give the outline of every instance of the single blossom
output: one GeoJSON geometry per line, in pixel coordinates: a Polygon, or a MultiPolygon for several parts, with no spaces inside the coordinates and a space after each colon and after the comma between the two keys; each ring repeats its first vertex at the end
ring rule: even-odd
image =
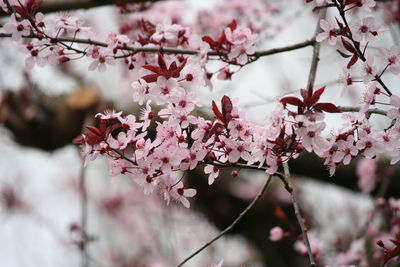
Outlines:
{"type": "Polygon", "coordinates": [[[328,40],[329,44],[333,46],[335,46],[337,42],[338,34],[337,21],[330,17],[330,19],[326,20],[322,19],[320,22],[320,26],[323,31],[317,35],[316,40],[317,42],[321,42],[325,40],[328,40]]]}

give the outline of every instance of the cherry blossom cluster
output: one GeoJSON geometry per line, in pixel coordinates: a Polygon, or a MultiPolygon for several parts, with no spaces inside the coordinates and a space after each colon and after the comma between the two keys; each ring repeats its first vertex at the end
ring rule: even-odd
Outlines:
{"type": "Polygon", "coordinates": [[[383,31],[382,27],[376,20],[374,16],[368,15],[360,19],[354,15],[350,21],[348,17],[355,12],[362,15],[366,12],[371,12],[376,4],[374,0],[362,1],[321,1],[317,2],[317,9],[325,8],[334,9],[339,13],[335,16],[330,16],[325,20],[321,20],[320,25],[323,31],[315,38],[319,42],[326,41],[337,50],[341,57],[350,59],[343,69],[342,77],[343,95],[350,89],[354,90],[356,84],[364,84],[367,88],[363,96],[360,109],[357,113],[343,115],[345,122],[337,135],[332,136],[330,141],[329,150],[324,152],[325,164],[330,166],[331,175],[339,163],[348,164],[352,159],[359,155],[371,158],[383,153],[391,156],[391,164],[396,163],[399,159],[399,145],[397,141],[399,136],[399,129],[397,123],[399,103],[397,95],[392,95],[392,91],[388,88],[382,79],[382,75],[388,71],[395,75],[400,74],[398,47],[394,45],[388,48],[381,48],[379,58],[369,52],[368,47],[383,31]],[[371,115],[368,110],[374,108],[380,108],[384,107],[381,114],[393,122],[387,129],[375,129],[368,120],[371,115]],[[357,71],[361,78],[353,78],[352,70],[357,71]]]}
{"type": "MultiPolygon", "coordinates": [[[[390,260],[398,258],[400,254],[400,245],[397,238],[400,233],[399,222],[399,199],[391,198],[386,200],[382,198],[377,198],[374,203],[373,208],[367,215],[365,219],[365,224],[358,226],[355,225],[354,230],[357,232],[348,237],[341,235],[334,235],[334,239],[329,239],[322,242],[316,238],[316,233],[315,229],[311,228],[309,234],[310,246],[315,258],[320,265],[328,267],[330,266],[349,267],[385,266],[390,260]],[[328,261],[331,265],[322,265],[328,261]],[[336,255],[331,258],[332,253],[336,255]]],[[[279,220],[281,226],[276,226],[270,229],[269,238],[272,242],[279,242],[283,240],[289,240],[294,241],[294,249],[298,252],[306,256],[307,254],[307,249],[299,234],[299,230],[291,224],[286,214],[278,206],[275,210],[275,215],[279,220]]]]}
{"type": "Polygon", "coordinates": [[[229,168],[237,164],[265,170],[269,174],[275,174],[283,162],[296,157],[303,150],[313,151],[321,156],[329,149],[329,143],[322,136],[324,112],[341,112],[334,104],[320,102],[320,97],[324,91],[324,87],[314,92],[311,87],[307,90],[302,90],[303,101],[295,97],[286,97],[281,99],[270,119],[270,123],[264,126],[256,125],[247,119],[243,110],[239,110],[237,100],[233,101],[227,96],[223,97],[219,106],[212,101],[212,110],[216,119],[212,121],[190,114],[199,105],[195,94],[189,90],[194,86],[204,86],[203,73],[193,70],[193,59],[183,58],[176,56],[166,57],[159,53],[156,65],[143,65],[142,78],[132,84],[134,91],[134,101],[142,104],[147,101],[141,117],[142,122],[138,123],[133,115],[123,118],[120,113],[110,114],[98,114],[100,121],[100,128],[89,127],[90,132],[84,134],[77,139],[75,143],[84,144],[87,158],[93,160],[100,154],[109,154],[111,174],[130,173],[136,182],[143,186],[145,193],[150,193],[156,188],[160,189],[168,203],[171,198],[180,200],[185,206],[190,206],[185,197],[194,196],[194,190],[183,188],[182,179],[184,175],[172,175],[178,172],[191,170],[200,165],[206,165],[204,170],[209,176],[209,185],[217,178],[221,169],[229,168]],[[146,130],[154,125],[157,135],[152,139],[146,130]],[[152,101],[161,106],[161,110],[157,112],[150,105],[152,101]],[[298,105],[297,112],[289,110],[289,105],[298,105]]]}
{"type": "MultiPolygon", "coordinates": [[[[190,27],[175,23],[170,21],[154,23],[142,17],[132,23],[126,23],[122,25],[120,30],[121,34],[110,32],[102,41],[92,38],[97,34],[78,17],[64,14],[48,17],[37,11],[40,2],[31,0],[25,3],[17,0],[12,1],[2,0],[1,8],[10,14],[10,21],[3,26],[0,33],[9,34],[15,42],[21,43],[23,39],[32,38],[30,42],[25,42],[25,46],[29,54],[26,63],[27,68],[32,68],[36,65],[42,67],[48,63],[53,65],[84,57],[91,60],[88,69],[103,72],[107,69],[107,65],[114,65],[117,59],[123,59],[128,70],[139,69],[144,65],[152,62],[155,57],[154,51],[167,47],[192,49],[191,54],[199,53],[203,55],[205,64],[207,60],[207,45],[201,39],[201,35],[193,33],[190,27]],[[145,53],[140,51],[149,51],[153,53],[145,53]]],[[[214,53],[230,64],[246,64],[249,60],[249,56],[255,52],[255,44],[256,34],[252,33],[250,29],[245,27],[237,27],[236,21],[227,26],[221,36],[221,43],[219,47],[213,47],[214,53]]],[[[142,4],[131,7],[146,10],[147,5],[142,4]]],[[[209,73],[209,78],[213,75],[209,73]]]]}

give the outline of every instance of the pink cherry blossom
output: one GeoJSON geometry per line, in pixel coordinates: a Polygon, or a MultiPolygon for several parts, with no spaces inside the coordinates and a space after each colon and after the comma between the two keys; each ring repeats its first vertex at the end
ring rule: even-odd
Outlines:
{"type": "Polygon", "coordinates": [[[115,60],[113,56],[112,55],[112,51],[107,49],[102,49],[97,57],[94,58],[93,62],[89,65],[88,69],[91,71],[98,69],[100,73],[101,72],[105,72],[107,68],[106,65],[106,64],[110,65],[114,65],[115,64],[115,60]]]}
{"type": "Polygon", "coordinates": [[[361,21],[356,19],[351,21],[350,24],[351,27],[354,40],[359,42],[365,39],[366,41],[371,42],[375,40],[377,35],[378,35],[380,26],[376,23],[374,17],[370,16],[363,18],[361,21]]]}
{"type": "Polygon", "coordinates": [[[11,14],[11,21],[3,26],[4,32],[12,35],[12,39],[17,42],[22,40],[22,36],[27,36],[30,34],[31,30],[30,22],[26,19],[25,19],[21,21],[17,21],[17,20],[14,13],[12,16],[11,14]]]}
{"type": "Polygon", "coordinates": [[[337,33],[337,25],[336,21],[332,18],[330,16],[330,19],[326,20],[322,19],[320,22],[320,26],[323,31],[317,35],[316,40],[317,42],[321,42],[327,39],[330,45],[335,46],[337,41],[338,36],[337,33]]]}
{"type": "Polygon", "coordinates": [[[179,182],[172,188],[170,193],[172,198],[182,203],[186,208],[190,208],[190,202],[186,199],[189,197],[194,197],[196,194],[196,190],[194,189],[189,189],[183,188],[183,183],[181,182],[179,182]]]}
{"type": "Polygon", "coordinates": [[[281,227],[276,226],[274,227],[270,230],[269,240],[270,239],[272,241],[278,241],[282,240],[284,236],[284,232],[281,227]]]}
{"type": "Polygon", "coordinates": [[[377,74],[377,69],[374,63],[374,56],[372,55],[367,55],[367,59],[366,60],[363,64],[362,70],[364,78],[364,82],[367,83],[373,80],[377,74]]]}
{"type": "Polygon", "coordinates": [[[388,69],[394,74],[400,74],[400,60],[399,55],[398,46],[394,45],[390,47],[390,49],[381,48],[380,51],[382,55],[382,59],[385,64],[389,65],[388,69]]]}
{"type": "Polygon", "coordinates": [[[373,189],[375,187],[376,179],[377,161],[372,159],[361,159],[361,160],[357,162],[357,167],[356,172],[359,179],[358,180],[358,185],[362,192],[366,193],[370,193],[373,189]]]}
{"type": "Polygon", "coordinates": [[[214,183],[215,179],[219,176],[219,168],[215,166],[211,165],[207,165],[204,169],[205,174],[209,174],[208,180],[208,184],[210,185],[214,183]]]}

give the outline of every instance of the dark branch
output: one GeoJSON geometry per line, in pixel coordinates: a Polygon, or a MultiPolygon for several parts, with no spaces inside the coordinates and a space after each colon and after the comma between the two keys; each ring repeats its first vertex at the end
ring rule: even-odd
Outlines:
{"type": "MultiPolygon", "coordinates": [[[[122,56],[124,57],[128,57],[140,52],[154,52],[152,53],[160,52],[177,54],[190,55],[196,55],[200,52],[198,50],[184,49],[173,48],[167,47],[143,47],[123,46],[119,46],[116,48],[122,51],[128,51],[132,53],[122,56]]],[[[250,56],[257,59],[261,57],[291,51],[309,46],[315,44],[315,39],[313,39],[304,41],[299,43],[282,47],[265,50],[258,51],[251,55],[250,56]]],[[[109,45],[106,43],[90,39],[70,38],[65,37],[65,38],[60,37],[58,38],[54,38],[54,41],[61,42],[65,42],[95,45],[102,47],[106,47],[109,45]]],[[[220,53],[215,51],[211,51],[207,53],[210,56],[220,56],[220,53]]],[[[10,38],[12,34],[6,34],[0,33],[0,38],[10,38]]],[[[23,36],[23,38],[29,38],[27,39],[38,38],[34,34],[29,36],[23,36]]]]}
{"type": "MultiPolygon", "coordinates": [[[[61,1],[46,1],[39,7],[38,11],[44,13],[50,13],[54,12],[67,11],[81,9],[87,9],[104,6],[109,5],[114,5],[118,3],[120,4],[133,3],[142,3],[147,2],[151,3],[163,1],[164,0],[81,0],[69,1],[63,0],[61,1]]],[[[3,12],[0,12],[0,16],[8,15],[3,12]]]]}

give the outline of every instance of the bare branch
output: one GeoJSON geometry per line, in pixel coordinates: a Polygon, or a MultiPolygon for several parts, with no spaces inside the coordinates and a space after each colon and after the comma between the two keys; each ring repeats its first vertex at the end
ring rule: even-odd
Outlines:
{"type": "MultiPolygon", "coordinates": [[[[298,204],[295,197],[293,188],[291,187],[290,186],[291,190],[286,190],[290,193],[296,217],[301,229],[302,233],[303,240],[306,247],[311,267],[315,267],[316,263],[313,255],[308,237],[307,232],[308,231],[303,221],[298,204]]],[[[285,186],[286,188],[286,183],[290,185],[290,174],[289,167],[287,163],[283,163],[283,165],[285,176],[286,181],[285,186]]]]}
{"type": "Polygon", "coordinates": [[[246,214],[262,196],[266,190],[271,180],[271,176],[269,174],[263,186],[257,195],[253,200],[239,215],[231,224],[216,236],[212,239],[181,262],[178,266],[178,267],[182,266],[192,258],[209,246],[214,242],[220,238],[233,228],[246,214]]]}
{"type": "MultiPolygon", "coordinates": [[[[314,45],[312,59],[307,85],[307,89],[309,86],[313,87],[315,81],[316,75],[319,59],[320,43],[315,41],[314,45]]],[[[320,20],[324,18],[325,18],[327,10],[326,8],[325,8],[320,11],[320,13],[315,31],[313,40],[314,39],[315,39],[317,35],[321,32],[320,24],[320,20]]]]}
{"type": "MultiPolygon", "coordinates": [[[[81,9],[88,9],[103,6],[110,5],[114,5],[118,3],[124,4],[129,3],[151,3],[163,1],[164,0],[81,0],[69,1],[63,0],[61,1],[46,1],[39,7],[38,11],[44,13],[58,12],[63,11],[67,11],[81,9]]],[[[0,12],[0,16],[8,15],[3,12],[0,12]]]]}
{"type": "MultiPolygon", "coordinates": [[[[343,112],[359,112],[361,108],[359,107],[354,107],[340,106],[336,106],[343,112]]],[[[377,114],[385,116],[387,115],[387,112],[381,109],[375,108],[371,109],[369,109],[364,113],[371,114],[377,114]]]]}
{"type": "MultiPolygon", "coordinates": [[[[88,199],[86,183],[86,179],[84,162],[84,158],[81,158],[82,164],[79,176],[79,186],[81,198],[81,221],[82,235],[83,237],[82,242],[80,247],[81,257],[81,267],[88,267],[89,262],[89,258],[87,248],[87,244],[89,240],[88,235],[87,229],[88,213],[88,199]]],[[[78,149],[79,156],[81,156],[79,151],[78,149]]]]}
{"type": "MultiPolygon", "coordinates": [[[[155,53],[158,52],[178,54],[189,55],[195,55],[199,54],[199,50],[182,49],[178,48],[164,47],[145,47],[123,46],[118,46],[117,49],[121,51],[127,51],[131,53],[121,56],[115,58],[128,57],[140,52],[151,52],[155,53]]],[[[258,51],[249,56],[257,59],[261,57],[291,51],[309,46],[315,44],[315,39],[313,39],[304,41],[299,43],[282,47],[265,50],[258,51]]],[[[52,41],[67,43],[76,43],[94,45],[102,47],[108,47],[107,43],[89,39],[71,38],[66,38],[59,37],[57,38],[53,38],[52,41]]],[[[215,51],[211,51],[207,53],[210,56],[221,56],[221,54],[215,51]]],[[[10,38],[11,34],[0,33],[0,38],[10,38]]],[[[21,36],[24,38],[30,39],[38,37],[34,35],[30,35],[28,36],[21,36]]],[[[85,51],[81,50],[80,53],[85,54],[85,51]]]]}

